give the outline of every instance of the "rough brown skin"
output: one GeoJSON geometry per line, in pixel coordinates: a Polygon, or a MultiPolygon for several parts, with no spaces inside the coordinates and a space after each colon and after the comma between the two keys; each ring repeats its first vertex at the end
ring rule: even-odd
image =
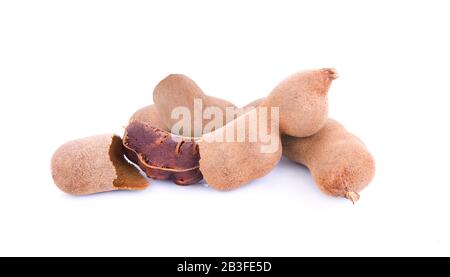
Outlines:
{"type": "Polygon", "coordinates": [[[234,104],[227,100],[212,96],[207,96],[208,100],[208,103],[210,107],[217,107],[221,109],[221,110],[225,112],[228,107],[236,108],[236,106],[234,104]]]}
{"type": "Polygon", "coordinates": [[[168,132],[153,127],[146,123],[134,121],[129,124],[125,131],[123,143],[127,150],[126,155],[132,162],[136,164],[151,178],[163,180],[169,179],[174,181],[177,185],[188,185],[196,183],[203,179],[203,177],[199,169],[199,150],[195,141],[189,138],[185,138],[177,140],[168,132]]]}
{"type": "Polygon", "coordinates": [[[265,98],[261,98],[256,100],[255,100],[249,103],[242,108],[244,110],[250,110],[257,107],[261,105],[265,98]]]}
{"type": "MultiPolygon", "coordinates": [[[[172,179],[176,184],[183,185],[187,185],[199,182],[203,178],[199,169],[183,172],[172,172],[167,170],[162,170],[151,167],[145,162],[139,160],[138,155],[138,150],[143,151],[141,147],[140,149],[127,149],[126,154],[130,161],[136,164],[145,172],[148,177],[156,179],[172,179]]],[[[150,105],[140,109],[133,114],[129,121],[130,126],[131,124],[137,122],[148,125],[146,126],[140,125],[140,129],[155,133],[162,134],[160,130],[170,132],[170,129],[163,123],[155,105],[150,105]],[[154,130],[155,128],[159,130],[154,130]]],[[[211,96],[207,96],[210,106],[219,107],[223,112],[228,107],[235,107],[235,105],[226,100],[211,96]]],[[[147,143],[150,145],[154,143],[154,139],[142,136],[142,132],[138,141],[147,143]]],[[[172,148],[167,151],[171,154],[165,154],[166,158],[174,153],[172,148]]],[[[193,158],[192,162],[195,160],[197,168],[198,166],[199,156],[193,158]]],[[[171,161],[172,168],[175,164],[180,164],[180,161],[171,161]]],[[[146,153],[147,159],[148,159],[155,154],[150,153],[146,153]]],[[[128,133],[123,137],[128,138],[128,133]]],[[[160,154],[163,149],[159,149],[160,154]]],[[[142,152],[139,154],[145,156],[142,152]]],[[[130,148],[126,144],[126,148],[130,148]]],[[[169,133],[164,133],[164,136],[169,133]]],[[[127,131],[130,127],[128,125],[127,131]]],[[[187,165],[182,166],[186,167],[187,165]]]]}
{"type": "MultiPolygon", "coordinates": [[[[132,121],[126,130],[124,137],[124,146],[132,151],[127,152],[127,157],[133,162],[139,165],[149,177],[159,179],[172,179],[176,183],[185,185],[195,183],[201,180],[202,174],[210,187],[219,190],[229,190],[237,188],[244,184],[268,174],[281,158],[281,144],[277,126],[272,139],[277,139],[278,147],[274,153],[261,153],[260,148],[263,143],[258,141],[249,143],[247,133],[245,142],[208,142],[208,137],[218,137],[222,138],[232,129],[236,135],[238,124],[245,120],[245,126],[249,126],[249,114],[238,118],[223,127],[203,136],[195,141],[185,138],[192,143],[184,143],[182,147],[190,149],[184,157],[184,162],[179,155],[175,155],[176,143],[170,139],[170,133],[158,130],[147,123],[132,121]],[[173,169],[179,169],[194,168],[183,173],[162,170],[163,166],[173,169]],[[158,141],[163,141],[163,144],[157,144],[158,141]],[[195,148],[195,142],[200,148],[195,148]],[[132,130],[137,128],[138,132],[132,130]],[[130,139],[135,139],[133,143],[130,139]],[[179,177],[179,173],[184,175],[179,177]],[[149,163],[153,166],[148,167],[149,163]]],[[[157,122],[154,117],[151,122],[157,122]]],[[[270,121],[268,127],[270,132],[270,121]]]]}
{"type": "MultiPolygon", "coordinates": [[[[268,174],[279,161],[282,154],[281,143],[277,126],[272,135],[271,139],[277,141],[277,148],[275,152],[271,153],[261,153],[261,147],[264,143],[258,140],[254,142],[248,140],[248,127],[246,130],[245,142],[237,142],[236,139],[232,142],[228,142],[224,139],[227,133],[233,130],[237,135],[237,126],[243,122],[247,127],[252,119],[249,115],[253,112],[259,115],[256,109],[237,118],[221,128],[202,136],[202,139],[198,143],[200,150],[200,169],[205,179],[209,186],[215,189],[224,191],[235,189],[254,180],[262,177],[268,174]],[[211,141],[211,138],[219,138],[223,141],[211,141]]],[[[270,122],[268,122],[268,128],[270,132],[270,122]]]]}
{"type": "MultiPolygon", "coordinates": [[[[186,107],[191,113],[191,125],[193,129],[194,123],[194,99],[201,99],[203,108],[202,112],[209,107],[218,107],[223,110],[227,107],[235,107],[231,102],[215,97],[207,96],[195,82],[187,76],[180,74],[171,74],[164,79],[155,87],[153,95],[154,104],[157,110],[161,120],[164,124],[166,130],[172,130],[172,128],[180,119],[173,119],[171,115],[173,110],[177,107],[186,107]]],[[[194,130],[182,130],[181,133],[175,134],[187,137],[194,137],[195,133],[194,130]]],[[[210,120],[206,119],[202,119],[202,126],[204,127],[210,120]]],[[[223,122],[226,123],[227,119],[224,112],[223,122]]],[[[198,132],[200,137],[203,132],[198,132]]]]}
{"type": "Polygon", "coordinates": [[[104,135],[99,135],[67,142],[56,150],[51,161],[51,168],[52,176],[56,185],[64,192],[75,195],[83,195],[116,190],[140,190],[145,189],[148,185],[147,181],[134,166],[127,162],[124,158],[124,151],[121,138],[113,134],[108,134],[104,135]]]}
{"type": "Polygon", "coordinates": [[[349,132],[339,123],[335,120],[329,118],[326,125],[317,133],[312,136],[304,138],[299,138],[288,136],[282,136],[283,154],[288,158],[309,168],[315,182],[320,189],[327,194],[334,196],[349,198],[354,204],[359,198],[359,192],[369,184],[375,173],[375,163],[373,158],[366,147],[361,140],[349,132]]]}
{"type": "MultiPolygon", "coordinates": [[[[266,154],[260,153],[261,142],[209,142],[207,137],[223,137],[227,133],[227,129],[235,129],[238,123],[244,121],[248,122],[249,118],[244,115],[230,122],[225,126],[203,136],[197,141],[200,151],[200,169],[204,178],[211,187],[220,190],[231,190],[269,173],[281,157],[281,145],[278,130],[275,135],[278,142],[278,149],[274,153],[266,154]]],[[[186,107],[190,111],[192,116],[194,110],[194,98],[202,99],[204,107],[219,107],[222,111],[227,107],[231,107],[236,108],[233,104],[227,101],[205,95],[195,82],[186,76],[178,74],[173,74],[161,81],[156,87],[154,91],[154,102],[162,121],[167,125],[169,130],[179,119],[174,120],[170,118],[173,109],[180,106],[186,107]]],[[[193,132],[186,132],[183,130],[182,136],[192,136],[193,132]]],[[[207,125],[208,120],[203,120],[203,126],[207,125]]],[[[226,123],[226,118],[222,121],[226,123]]]]}
{"type": "Polygon", "coordinates": [[[137,121],[138,122],[147,123],[154,127],[159,129],[168,131],[169,130],[162,121],[155,106],[154,105],[150,105],[142,108],[138,110],[133,114],[129,120],[129,123],[137,121]]]}
{"type": "MultiPolygon", "coordinates": [[[[247,126],[250,119],[247,114],[236,118],[223,127],[203,136],[198,142],[200,150],[200,169],[204,178],[211,187],[220,190],[232,190],[269,173],[281,158],[281,143],[274,153],[269,154],[260,152],[261,142],[211,142],[211,137],[224,137],[228,130],[236,129],[240,122],[245,121],[247,126]]],[[[268,97],[250,104],[251,106],[256,105],[270,109],[272,107],[280,107],[280,126],[273,138],[279,140],[280,132],[297,136],[309,136],[320,130],[326,122],[328,114],[328,105],[327,94],[332,80],[337,79],[337,72],[333,69],[320,69],[296,73],[285,80],[275,87],[268,97]]],[[[174,108],[182,106],[187,108],[193,116],[195,98],[203,100],[203,106],[211,106],[218,105],[216,101],[211,101],[203,92],[195,82],[186,76],[178,74],[168,76],[157,85],[154,91],[154,102],[162,120],[169,129],[180,119],[171,119],[171,113],[174,108]]],[[[182,136],[192,136],[194,132],[190,130],[183,130],[182,136]]],[[[191,123],[194,127],[193,117],[191,123]]],[[[203,126],[207,123],[204,119],[203,126]]]]}
{"type": "MultiPolygon", "coordinates": [[[[144,123],[147,123],[153,127],[166,131],[170,131],[170,128],[166,127],[165,123],[162,120],[154,104],[143,107],[135,112],[129,119],[129,123],[136,121],[144,123]]],[[[236,106],[230,102],[226,100],[212,96],[208,96],[209,102],[212,103],[209,107],[216,107],[220,108],[224,113],[227,107],[231,107],[235,108],[236,106]]]]}
{"type": "Polygon", "coordinates": [[[329,68],[322,69],[303,71],[292,75],[277,85],[272,91],[267,98],[260,103],[261,106],[275,107],[279,107],[280,111],[280,133],[298,137],[304,137],[312,135],[321,129],[326,123],[328,116],[328,101],[327,94],[332,81],[338,77],[337,70],[329,68]]]}
{"type": "MultiPolygon", "coordinates": [[[[328,99],[327,95],[332,81],[338,77],[337,70],[330,68],[302,71],[294,74],[279,83],[264,100],[260,99],[247,105],[244,109],[249,106],[280,107],[280,132],[291,136],[304,137],[309,136],[315,133],[323,127],[328,117],[328,99]]],[[[172,126],[180,119],[171,119],[171,113],[174,108],[182,106],[187,108],[193,116],[194,106],[194,99],[201,99],[203,103],[203,107],[218,107],[223,110],[227,107],[236,107],[228,101],[205,95],[201,89],[193,80],[186,76],[181,74],[171,74],[163,80],[155,87],[153,97],[156,108],[160,116],[161,120],[165,125],[167,130],[171,130],[172,126]]],[[[177,135],[189,136],[193,136],[193,130],[183,130],[183,133],[177,135]]],[[[203,127],[210,121],[203,119],[203,127]]],[[[191,126],[194,126],[194,119],[192,115],[191,122],[191,126]]],[[[222,122],[227,122],[225,117],[222,122]]]]}

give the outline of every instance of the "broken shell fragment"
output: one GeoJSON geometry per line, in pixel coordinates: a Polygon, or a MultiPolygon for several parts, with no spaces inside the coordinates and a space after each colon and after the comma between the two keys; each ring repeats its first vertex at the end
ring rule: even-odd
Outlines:
{"type": "Polygon", "coordinates": [[[64,192],[75,195],[83,195],[116,190],[140,190],[145,189],[148,185],[147,180],[139,173],[138,169],[126,161],[124,157],[124,148],[120,137],[113,134],[106,134],[89,137],[68,142],[63,145],[56,150],[52,158],[51,167],[52,176],[56,185],[64,192]]]}

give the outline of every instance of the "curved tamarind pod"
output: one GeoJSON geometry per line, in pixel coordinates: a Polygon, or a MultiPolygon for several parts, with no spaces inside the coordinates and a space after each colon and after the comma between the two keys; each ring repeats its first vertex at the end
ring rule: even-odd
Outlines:
{"type": "Polygon", "coordinates": [[[284,80],[275,87],[269,95],[262,101],[261,106],[275,107],[279,107],[280,111],[280,133],[298,137],[304,137],[312,135],[320,130],[326,123],[328,116],[328,99],[327,94],[332,81],[338,77],[337,70],[330,68],[302,71],[294,74],[284,80]]]}
{"type": "Polygon", "coordinates": [[[250,110],[254,108],[259,107],[263,102],[265,98],[261,98],[256,100],[255,100],[249,103],[243,107],[241,108],[244,110],[250,110]]]}
{"type": "Polygon", "coordinates": [[[190,78],[181,74],[171,74],[157,84],[154,90],[153,95],[154,104],[159,114],[161,120],[165,125],[166,129],[177,135],[181,135],[187,137],[200,137],[203,132],[203,127],[207,125],[210,121],[215,120],[215,118],[208,119],[203,117],[203,112],[208,108],[219,108],[222,116],[220,119],[222,122],[221,126],[235,118],[227,118],[225,110],[227,107],[236,108],[235,105],[228,101],[216,97],[212,97],[204,94],[200,87],[190,78]],[[180,120],[180,118],[174,118],[172,112],[181,107],[190,113],[190,130],[183,129],[174,131],[173,128],[180,120]]]}
{"type": "MultiPolygon", "coordinates": [[[[282,152],[280,137],[278,130],[278,125],[272,126],[271,121],[268,120],[262,124],[267,124],[268,141],[262,141],[260,137],[252,140],[252,131],[250,126],[256,126],[255,122],[259,120],[261,115],[259,109],[255,109],[230,122],[221,128],[209,133],[203,135],[198,142],[200,153],[200,169],[206,181],[210,187],[219,190],[230,190],[235,189],[255,179],[260,178],[268,174],[280,160],[282,152]],[[245,133],[241,142],[237,137],[239,126],[245,126],[245,133]],[[227,142],[227,137],[233,138],[227,142]],[[266,146],[271,146],[265,151],[266,146]]],[[[261,128],[260,124],[257,128],[261,128]]]]}
{"type": "Polygon", "coordinates": [[[209,107],[217,107],[220,109],[224,112],[225,112],[227,108],[236,108],[236,106],[234,104],[227,100],[220,98],[212,96],[207,95],[209,107]]]}
{"type": "Polygon", "coordinates": [[[138,122],[146,123],[154,127],[159,129],[168,131],[169,130],[162,121],[156,108],[155,105],[150,105],[143,107],[138,110],[130,117],[129,122],[130,123],[137,121],[138,122]]]}
{"type": "Polygon", "coordinates": [[[309,168],[315,182],[320,189],[327,194],[334,196],[349,198],[354,204],[359,198],[359,192],[367,186],[375,175],[375,163],[373,158],[367,148],[359,138],[349,132],[339,123],[335,120],[329,119],[324,127],[317,133],[309,137],[301,138],[289,136],[282,136],[283,154],[288,158],[309,168]]]}

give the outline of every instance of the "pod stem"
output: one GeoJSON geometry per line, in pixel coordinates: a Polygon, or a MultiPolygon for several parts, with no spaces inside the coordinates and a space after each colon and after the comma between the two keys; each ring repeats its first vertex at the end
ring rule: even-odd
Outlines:
{"type": "Polygon", "coordinates": [[[346,193],[345,197],[350,200],[354,204],[359,200],[360,196],[357,192],[350,191],[346,192],[346,193]]]}
{"type": "Polygon", "coordinates": [[[338,78],[339,76],[339,75],[336,69],[332,68],[323,68],[325,69],[321,69],[326,72],[331,80],[334,80],[338,78]]]}

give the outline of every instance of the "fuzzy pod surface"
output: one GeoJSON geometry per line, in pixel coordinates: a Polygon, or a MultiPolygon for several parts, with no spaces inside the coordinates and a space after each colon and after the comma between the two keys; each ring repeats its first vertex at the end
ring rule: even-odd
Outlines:
{"type": "Polygon", "coordinates": [[[149,124],[154,127],[163,130],[168,130],[166,126],[162,121],[156,108],[155,105],[150,105],[143,107],[138,110],[130,117],[129,122],[129,123],[136,122],[140,122],[149,124]]]}
{"type": "Polygon", "coordinates": [[[347,198],[354,202],[359,199],[359,192],[367,186],[375,175],[375,161],[365,145],[359,138],[348,132],[338,121],[329,118],[324,127],[317,133],[309,137],[301,138],[289,136],[282,136],[283,154],[291,160],[306,166],[310,171],[315,182],[320,189],[327,194],[334,196],[347,198]]]}
{"type": "Polygon", "coordinates": [[[280,111],[280,132],[291,136],[300,137],[304,137],[312,135],[320,130],[326,123],[328,116],[328,91],[332,81],[338,77],[337,70],[330,68],[324,68],[324,69],[301,71],[290,76],[278,84],[272,91],[260,104],[259,106],[278,107],[280,111]]]}
{"type": "Polygon", "coordinates": [[[193,80],[186,76],[181,74],[171,74],[157,84],[154,90],[153,95],[154,104],[161,120],[164,124],[167,130],[171,130],[174,134],[189,137],[200,137],[203,133],[203,129],[210,121],[215,119],[214,117],[210,119],[203,117],[203,112],[209,108],[218,108],[223,113],[220,119],[222,122],[221,126],[235,118],[227,118],[225,111],[226,107],[235,108],[235,105],[228,101],[219,98],[206,95],[201,89],[193,80]],[[172,128],[184,118],[174,117],[172,113],[178,108],[181,108],[185,111],[189,112],[190,120],[190,129],[184,128],[179,131],[172,128]],[[194,106],[200,102],[201,106],[194,106]]]}
{"type": "Polygon", "coordinates": [[[254,140],[251,139],[251,131],[249,126],[255,126],[255,122],[259,120],[260,112],[255,109],[241,116],[230,122],[221,128],[202,136],[202,139],[197,142],[200,150],[200,169],[205,179],[209,186],[215,189],[224,191],[235,189],[254,180],[262,177],[268,174],[280,160],[282,152],[280,136],[278,130],[278,126],[272,127],[270,121],[265,122],[270,143],[274,143],[274,149],[262,150],[267,146],[268,142],[262,140],[258,137],[254,140]],[[245,126],[245,131],[244,135],[240,140],[237,136],[239,126],[245,126]]]}
{"type": "Polygon", "coordinates": [[[249,127],[245,131],[243,141],[238,141],[238,126],[248,126],[259,119],[257,110],[253,110],[222,127],[197,139],[183,137],[177,141],[173,139],[173,135],[166,131],[160,130],[142,122],[132,122],[126,129],[123,142],[127,150],[127,157],[141,168],[149,177],[157,179],[169,179],[180,185],[186,185],[198,183],[203,177],[210,187],[219,190],[232,190],[253,180],[267,175],[279,161],[282,153],[280,140],[277,126],[273,128],[275,132],[271,133],[272,127],[267,121],[267,132],[274,143],[275,149],[264,154],[262,147],[267,146],[268,142],[263,142],[259,140],[251,141],[249,127]],[[231,141],[227,141],[229,134],[233,134],[231,141]]]}
{"type": "Polygon", "coordinates": [[[71,141],[64,144],[57,149],[54,154],[51,161],[51,170],[53,179],[56,185],[64,192],[75,195],[83,195],[116,190],[141,190],[147,188],[148,184],[147,180],[142,176],[136,168],[125,160],[124,155],[124,151],[121,138],[113,134],[104,134],[71,141]]]}

